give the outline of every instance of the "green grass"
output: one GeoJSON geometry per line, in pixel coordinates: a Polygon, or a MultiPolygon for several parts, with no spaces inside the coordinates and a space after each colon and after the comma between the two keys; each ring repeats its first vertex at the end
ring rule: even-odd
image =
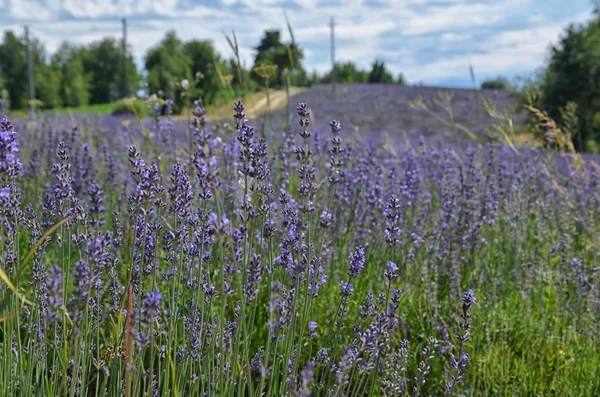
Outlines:
{"type": "Polygon", "coordinates": [[[118,102],[110,102],[112,103],[98,104],[92,104],[74,108],[70,107],[64,107],[48,110],[43,113],[52,115],[55,114],[84,114],[88,113],[107,114],[111,114],[118,104],[118,102]]]}
{"type": "MultiPolygon", "coordinates": [[[[211,147],[202,130],[197,137],[195,158],[191,159],[185,141],[168,141],[191,130],[152,129],[140,153],[147,163],[155,163],[162,184],[151,189],[168,204],[137,200],[138,188],[120,182],[132,177],[126,137],[115,147],[115,135],[104,134],[102,122],[82,126],[76,136],[54,128],[45,130],[34,120],[20,131],[22,163],[32,165],[33,150],[45,147],[39,142],[67,140],[71,167],[40,167],[21,181],[21,206],[27,215],[6,251],[24,259],[36,240],[63,217],[43,213],[48,188],[62,178],[78,185],[81,219],[61,225],[54,234],[15,267],[23,276],[9,275],[22,293],[35,303],[26,317],[21,303],[9,290],[0,294],[7,318],[0,326],[0,387],[12,396],[41,394],[50,396],[77,395],[64,376],[79,372],[87,395],[121,395],[128,376],[134,397],[152,391],[150,372],[156,376],[160,395],[268,396],[291,395],[296,382],[285,379],[291,359],[297,377],[320,348],[327,348],[333,364],[341,361],[344,347],[358,339],[355,330],[375,332],[382,344],[377,353],[357,341],[363,363],[384,368],[380,373],[354,367],[349,384],[339,385],[327,367],[317,366],[315,376],[334,390],[335,395],[311,385],[312,395],[382,396],[377,382],[393,374],[396,356],[407,361],[398,372],[406,381],[406,396],[427,364],[427,382],[419,386],[422,396],[442,395],[449,376],[450,353],[468,352],[470,359],[463,381],[454,395],[485,396],[600,396],[598,325],[599,197],[594,169],[572,168],[572,177],[565,177],[545,153],[522,155],[497,145],[477,148],[473,155],[446,154],[439,158],[425,149],[415,149],[409,154],[377,153],[353,143],[342,130],[348,184],[321,184],[314,195],[315,213],[298,212],[299,248],[288,248],[293,261],[322,264],[328,279],[313,299],[308,283],[293,284],[290,271],[277,265],[262,274],[256,299],[247,304],[244,288],[254,253],[261,256],[260,264],[271,265],[282,251],[291,223],[287,219],[307,198],[301,195],[300,174],[280,153],[296,154],[283,134],[274,137],[267,145],[267,158],[272,159],[268,181],[290,193],[298,203],[287,208],[271,206],[279,197],[244,191],[250,182],[240,180],[238,154],[224,146],[211,147]],[[74,265],[81,258],[100,274],[104,287],[115,277],[121,282],[117,312],[102,317],[99,323],[83,300],[58,313],[61,322],[47,321],[44,312],[46,292],[32,286],[33,275],[58,265],[63,269],[62,298],[68,303],[76,287],[74,265]],[[147,292],[160,290],[162,317],[136,326],[152,337],[149,343],[137,347],[131,359],[137,369],[125,372],[125,361],[113,348],[124,350],[130,335],[122,309],[129,310],[128,291],[133,266],[152,251],[152,272],[141,276],[142,288],[132,294],[138,308],[147,292]],[[191,200],[189,223],[169,208],[185,185],[174,172],[175,162],[191,167],[203,155],[213,157],[218,182],[209,201],[191,200]],[[469,341],[461,345],[455,337],[463,293],[472,287],[477,297],[469,341]],[[402,194],[395,224],[404,232],[398,245],[386,242],[388,193],[404,194],[403,184],[413,187],[416,200],[402,194]],[[188,346],[191,320],[201,323],[202,358],[178,360],[178,347],[188,346]],[[199,230],[213,230],[205,211],[226,215],[235,229],[248,231],[239,239],[228,229],[213,233],[213,239],[198,239],[199,230]],[[388,310],[390,288],[404,292],[393,318],[399,322],[388,336],[375,319],[388,310]],[[91,211],[89,189],[80,182],[89,175],[104,188],[102,215],[91,211]],[[69,236],[84,236],[91,241],[120,231],[124,234],[101,255],[85,241],[76,245],[69,236]],[[364,270],[351,280],[348,271],[348,256],[358,245],[367,246],[364,270]],[[263,379],[247,366],[261,347],[272,372],[263,379]],[[272,343],[265,323],[296,312],[277,334],[282,338],[272,343]],[[189,286],[184,280],[191,275],[215,285],[219,294],[209,296],[201,286],[189,286]],[[362,317],[359,309],[369,292],[375,296],[376,316],[362,317]],[[353,281],[354,293],[345,305],[340,298],[340,281],[353,281]],[[269,311],[271,299],[282,308],[287,294],[295,309],[280,313],[269,311]],[[97,259],[107,253],[114,254],[115,276],[97,259]],[[401,269],[396,280],[387,280],[387,261],[393,261],[401,269]],[[332,213],[332,226],[322,229],[319,218],[322,209],[332,213]],[[262,234],[267,217],[275,222],[277,233],[267,237],[262,234]],[[439,349],[427,360],[428,337],[438,338],[439,349]],[[317,335],[309,338],[306,332],[308,321],[318,322],[317,335]],[[88,161],[79,148],[89,142],[92,156],[88,161]],[[104,158],[102,147],[115,148],[114,158],[104,158]],[[220,337],[231,331],[231,346],[226,348],[220,337]],[[250,194],[249,209],[240,205],[243,194],[250,194]],[[416,169],[420,178],[413,181],[405,170],[416,169]],[[116,166],[123,178],[110,177],[110,168],[116,166]],[[235,272],[225,273],[224,261],[233,263],[235,272]],[[38,324],[46,325],[42,335],[32,332],[38,324]],[[403,338],[411,342],[407,352],[400,348],[403,338]],[[201,251],[195,255],[186,254],[192,244],[201,251]],[[168,236],[181,229],[181,241],[168,236]],[[175,279],[162,278],[175,268],[175,279]],[[573,267],[572,258],[578,258],[582,265],[573,267]],[[136,229],[152,239],[139,238],[136,229]],[[225,294],[225,280],[233,291],[225,294]],[[252,210],[254,217],[239,216],[252,210]],[[273,290],[273,281],[283,283],[273,290]]],[[[329,152],[320,150],[303,162],[314,165],[316,180],[329,181],[331,166],[329,152]]],[[[216,142],[235,143],[235,130],[224,128],[214,132],[216,142]]],[[[38,156],[39,164],[57,164],[57,153],[52,147],[38,156]]],[[[106,305],[112,299],[108,288],[88,291],[106,305]]],[[[141,173],[151,180],[152,168],[141,173]]],[[[307,281],[308,269],[298,268],[301,273],[307,281]]],[[[199,186],[190,185],[196,198],[199,186]]]]}

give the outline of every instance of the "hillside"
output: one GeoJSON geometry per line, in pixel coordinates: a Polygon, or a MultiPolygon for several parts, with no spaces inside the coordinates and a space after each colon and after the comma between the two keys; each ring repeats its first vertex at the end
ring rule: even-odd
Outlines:
{"type": "MultiPolygon", "coordinates": [[[[399,139],[399,134],[409,136],[412,141],[422,135],[429,141],[440,141],[452,138],[453,134],[451,129],[435,118],[423,111],[411,109],[410,103],[420,97],[426,102],[434,101],[440,93],[453,92],[452,111],[455,122],[466,126],[477,133],[482,133],[494,120],[488,116],[483,106],[477,107],[477,95],[486,100],[492,99],[499,109],[516,108],[517,104],[508,92],[489,90],[476,91],[471,89],[446,88],[440,87],[356,84],[354,85],[337,85],[336,96],[332,94],[330,86],[319,85],[298,93],[291,98],[292,103],[307,102],[312,112],[313,130],[323,132],[329,131],[327,123],[333,118],[342,121],[343,130],[370,142],[378,141],[385,133],[399,139]]],[[[283,108],[273,114],[274,121],[280,122],[286,118],[285,109],[283,108]]],[[[435,104],[436,114],[449,121],[448,113],[435,104]]],[[[516,121],[516,125],[523,124],[524,115],[520,114],[516,121]]],[[[296,116],[292,114],[289,119],[295,120],[296,116]]]]}

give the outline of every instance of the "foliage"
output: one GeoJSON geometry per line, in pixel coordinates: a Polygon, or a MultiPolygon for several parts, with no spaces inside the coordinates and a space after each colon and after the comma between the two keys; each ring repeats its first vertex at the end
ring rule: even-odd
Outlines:
{"type": "Polygon", "coordinates": [[[402,86],[406,86],[408,84],[406,79],[405,76],[401,73],[399,73],[397,78],[395,82],[397,84],[402,86]]]}
{"type": "MultiPolygon", "coordinates": [[[[384,62],[376,60],[373,64],[370,72],[359,69],[355,63],[351,61],[336,63],[334,68],[335,72],[335,79],[338,84],[376,83],[406,85],[407,83],[403,74],[399,74],[396,81],[386,68],[384,62]]],[[[320,77],[316,74],[312,76],[312,80],[325,84],[332,82],[332,73],[329,72],[320,77]]]]}
{"type": "Polygon", "coordinates": [[[47,55],[40,41],[34,38],[31,42],[33,63],[33,69],[35,92],[35,97],[44,108],[53,108],[62,105],[60,93],[60,72],[46,62],[47,55]]]}
{"type": "Polygon", "coordinates": [[[10,109],[10,97],[7,89],[6,88],[6,84],[2,71],[2,67],[0,64],[0,114],[4,110],[10,109]]]}
{"type": "Polygon", "coordinates": [[[150,113],[147,106],[145,102],[141,100],[127,99],[118,101],[112,108],[110,113],[113,115],[133,115],[139,117],[144,117],[149,115],[150,113]]]}
{"type": "Polygon", "coordinates": [[[504,77],[499,77],[492,79],[486,80],[482,82],[481,87],[483,89],[508,90],[511,88],[509,81],[504,77]]]}
{"type": "MultiPolygon", "coordinates": [[[[122,48],[118,41],[112,38],[106,38],[87,47],[76,47],[66,43],[62,44],[50,63],[46,62],[48,57],[39,39],[30,37],[33,77],[36,100],[44,108],[53,108],[61,106],[76,107],[85,105],[89,102],[94,104],[111,102],[119,98],[122,81],[122,48]]],[[[6,88],[11,99],[12,107],[16,109],[24,109],[28,107],[28,96],[26,54],[26,46],[24,40],[18,37],[12,31],[6,31],[0,50],[0,72],[3,79],[7,81],[6,88]]],[[[128,89],[130,93],[136,91],[141,78],[138,74],[131,54],[127,60],[127,69],[128,89]]]]}
{"type": "MultiPolygon", "coordinates": [[[[258,46],[253,68],[249,68],[241,63],[236,35],[226,37],[236,57],[227,61],[216,51],[212,42],[207,40],[192,40],[185,43],[177,37],[174,31],[167,32],[162,40],[145,54],[144,63],[147,74],[143,87],[149,95],[155,93],[164,99],[173,98],[176,113],[191,105],[192,98],[202,98],[206,105],[221,103],[226,98],[232,99],[230,93],[241,89],[246,94],[257,90],[266,83],[269,87],[284,88],[289,91],[290,86],[307,86],[331,81],[331,72],[320,78],[316,72],[310,76],[302,66],[303,52],[294,39],[294,33],[288,20],[287,22],[291,42],[282,42],[280,30],[266,30],[258,46]],[[276,65],[278,70],[266,81],[251,70],[262,65],[276,65]],[[186,79],[189,83],[189,88],[183,90],[181,84],[186,79]],[[230,76],[229,80],[223,80],[223,76],[230,76]]],[[[46,109],[65,107],[70,108],[85,107],[90,105],[115,103],[122,95],[123,73],[122,42],[110,36],[85,46],[76,46],[64,41],[49,62],[39,39],[31,37],[36,104],[46,109]]],[[[26,54],[24,41],[8,30],[0,47],[0,82],[6,90],[4,106],[10,103],[14,109],[26,109],[28,105],[26,54]]],[[[383,62],[375,61],[370,72],[359,70],[351,61],[336,65],[337,83],[360,83],[364,82],[406,84],[404,76],[400,73],[395,81],[383,62]]],[[[125,90],[129,95],[137,94],[142,77],[138,72],[129,47],[126,61],[127,83],[125,90]]]]}
{"type": "Polygon", "coordinates": [[[174,31],[169,31],[159,44],[149,50],[145,57],[145,67],[148,73],[147,80],[149,93],[157,93],[164,98],[173,98],[178,106],[181,107],[183,103],[183,99],[180,94],[181,90],[178,87],[181,81],[186,80],[193,81],[191,66],[191,60],[184,50],[184,43],[179,39],[174,31]]]}
{"type": "Polygon", "coordinates": [[[87,105],[90,99],[90,92],[89,83],[86,77],[83,61],[84,50],[64,42],[52,58],[52,66],[60,71],[61,81],[61,97],[63,106],[70,107],[79,107],[87,105]]]}
{"type": "Polygon", "coordinates": [[[579,120],[578,132],[574,145],[577,150],[588,150],[587,142],[600,142],[600,70],[597,66],[600,62],[600,19],[597,14],[595,18],[586,24],[578,25],[570,25],[563,34],[558,44],[551,47],[550,54],[550,59],[541,82],[541,91],[544,95],[541,99],[541,106],[547,113],[550,118],[561,120],[561,109],[569,102],[577,103],[577,116],[579,120]]]}
{"type": "MultiPolygon", "coordinates": [[[[368,81],[368,72],[358,69],[355,63],[351,61],[336,63],[334,69],[335,73],[335,77],[336,83],[342,84],[346,84],[365,83],[368,81]]],[[[328,83],[332,82],[332,74],[333,73],[329,72],[319,79],[321,83],[328,83]]]]}
{"type": "MultiPolygon", "coordinates": [[[[294,41],[286,44],[281,41],[280,30],[266,30],[260,43],[256,48],[257,53],[255,57],[253,70],[258,67],[264,64],[270,64],[278,66],[277,73],[269,78],[269,86],[274,87],[283,87],[285,83],[284,78],[284,71],[290,71],[305,74],[301,64],[303,57],[303,52],[294,41]]],[[[252,71],[251,78],[258,81],[263,81],[262,77],[252,71]]]]}
{"type": "MultiPolygon", "coordinates": [[[[122,75],[122,66],[123,62],[122,51],[122,45],[120,41],[110,37],[108,37],[93,43],[88,47],[83,49],[81,54],[83,65],[88,82],[90,91],[90,104],[106,103],[114,101],[121,97],[122,75]]],[[[137,73],[137,69],[130,49],[128,55],[126,61],[127,80],[128,84],[127,91],[134,94],[142,77],[137,73]]]]}
{"type": "Polygon", "coordinates": [[[535,134],[536,138],[544,147],[562,150],[576,155],[576,149],[573,143],[573,136],[579,132],[578,129],[579,120],[577,116],[577,105],[573,102],[569,102],[565,107],[560,109],[562,124],[558,125],[553,119],[549,117],[547,113],[536,108],[530,105],[524,105],[531,113],[535,121],[535,134]]]}
{"type": "Polygon", "coordinates": [[[28,92],[27,85],[26,46],[12,31],[5,31],[2,45],[0,45],[0,71],[2,72],[5,83],[5,87],[11,100],[11,107],[17,109],[23,109],[27,107],[28,92]]]}
{"type": "Polygon", "coordinates": [[[372,68],[368,75],[367,82],[372,83],[380,83],[389,84],[394,83],[394,79],[390,72],[386,69],[384,61],[375,60],[372,66],[372,68]]]}
{"type": "Polygon", "coordinates": [[[221,75],[228,75],[232,73],[226,61],[221,58],[214,48],[212,41],[205,41],[193,40],[184,44],[183,48],[183,52],[188,58],[190,62],[190,69],[194,78],[193,88],[189,95],[193,98],[202,98],[205,103],[214,103],[219,91],[224,89],[224,84],[221,80],[221,75]]]}

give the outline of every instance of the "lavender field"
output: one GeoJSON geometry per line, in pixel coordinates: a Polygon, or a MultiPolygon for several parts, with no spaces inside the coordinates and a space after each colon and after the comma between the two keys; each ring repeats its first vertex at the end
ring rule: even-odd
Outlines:
{"type": "MultiPolygon", "coordinates": [[[[490,89],[477,90],[460,88],[447,88],[423,86],[401,86],[385,84],[344,84],[336,86],[335,97],[340,100],[333,100],[332,89],[329,85],[318,85],[303,93],[291,98],[297,102],[307,101],[312,111],[315,122],[315,130],[321,133],[328,130],[328,122],[332,119],[344,120],[348,137],[373,144],[383,143],[389,136],[396,144],[406,146],[406,135],[412,144],[417,144],[421,136],[431,144],[455,144],[460,135],[447,124],[451,119],[446,110],[435,102],[440,100],[440,96],[451,94],[451,110],[454,123],[463,125],[478,135],[484,135],[485,129],[496,120],[489,116],[481,104],[481,100],[492,100],[500,111],[519,110],[519,105],[509,92],[490,89]],[[428,117],[427,113],[409,106],[418,98],[422,98],[436,114],[447,122],[446,124],[434,117],[428,117]]],[[[519,111],[514,116],[516,126],[526,123],[526,112],[519,111]]],[[[287,108],[274,113],[274,119],[278,121],[286,118],[287,108]]]]}
{"type": "MultiPolygon", "coordinates": [[[[3,119],[0,123],[0,257],[2,285],[0,309],[0,389],[5,396],[421,396],[594,396],[600,394],[599,295],[599,168],[592,160],[535,148],[515,149],[484,137],[491,120],[474,108],[470,90],[455,90],[455,119],[481,135],[479,142],[461,140],[426,114],[410,110],[406,103],[421,95],[435,96],[433,87],[339,86],[335,101],[325,86],[318,86],[291,98],[290,130],[285,130],[286,108],[272,113],[272,121],[246,119],[242,102],[232,104],[232,120],[207,125],[203,104],[196,102],[190,125],[160,115],[148,120],[101,115],[3,119]],[[275,129],[257,127],[273,123],[275,129]]],[[[507,94],[481,91],[502,109],[512,104],[507,94]]]]}

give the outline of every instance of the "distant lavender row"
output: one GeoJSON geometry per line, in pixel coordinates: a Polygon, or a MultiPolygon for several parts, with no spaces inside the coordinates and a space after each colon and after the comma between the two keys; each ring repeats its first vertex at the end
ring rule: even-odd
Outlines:
{"type": "MultiPolygon", "coordinates": [[[[326,131],[328,119],[344,120],[348,135],[354,138],[355,132],[370,143],[377,143],[385,132],[402,146],[405,132],[412,143],[416,143],[419,137],[423,136],[429,143],[455,143],[456,139],[451,130],[423,112],[411,109],[409,104],[419,97],[428,102],[436,98],[440,93],[453,92],[453,110],[455,121],[468,127],[478,134],[483,134],[485,128],[494,122],[481,105],[481,99],[492,100],[501,111],[516,107],[515,101],[508,92],[484,89],[477,92],[471,89],[418,86],[407,86],[368,84],[354,84],[350,85],[337,85],[335,96],[330,85],[318,85],[291,98],[293,102],[303,101],[310,104],[316,124],[316,131],[326,131]]],[[[285,119],[287,108],[276,111],[273,117],[276,122],[285,119]]],[[[437,114],[448,120],[448,116],[440,107],[434,106],[437,114]]],[[[517,113],[515,122],[518,126],[524,121],[522,112],[517,113]]]]}

